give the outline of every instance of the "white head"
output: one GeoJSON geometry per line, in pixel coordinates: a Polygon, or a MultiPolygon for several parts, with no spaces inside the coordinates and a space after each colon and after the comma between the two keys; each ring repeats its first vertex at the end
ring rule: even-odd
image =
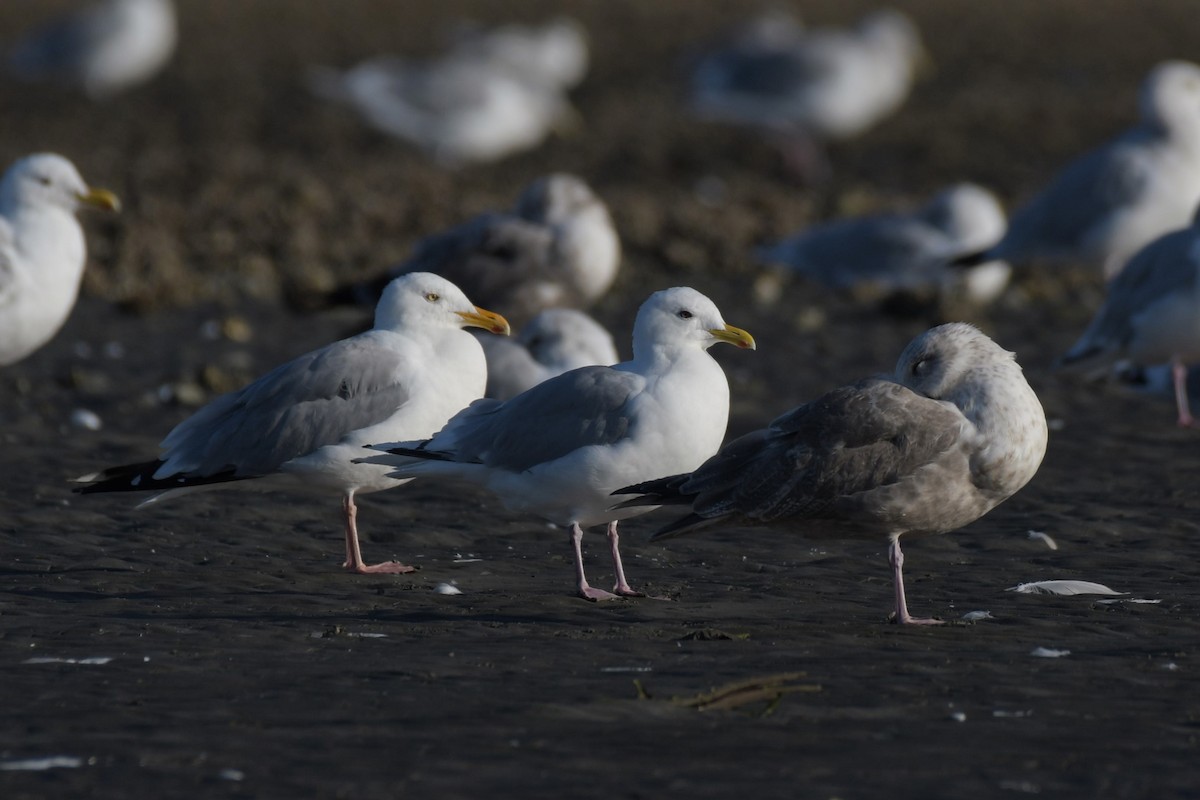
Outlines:
{"type": "Polygon", "coordinates": [[[494,333],[507,335],[510,330],[508,322],[500,315],[474,306],[460,289],[448,280],[432,273],[415,272],[401,276],[390,282],[385,288],[377,305],[375,316],[375,328],[380,330],[445,329],[461,329],[467,327],[481,327],[494,333]]]}
{"type": "Polygon", "coordinates": [[[687,287],[677,287],[656,292],[640,307],[634,324],[633,347],[635,359],[652,358],[656,352],[675,352],[682,348],[692,347],[704,350],[719,342],[727,342],[744,349],[755,349],[754,338],[747,332],[726,324],[715,304],[700,292],[687,287]]]}
{"type": "Polygon", "coordinates": [[[997,198],[989,191],[973,183],[960,183],[947,188],[937,194],[921,211],[922,218],[943,232],[966,252],[985,249],[993,245],[1003,237],[1007,227],[1006,216],[997,198]]]}
{"type": "Polygon", "coordinates": [[[918,393],[934,399],[949,399],[978,370],[987,370],[1000,366],[1018,369],[1012,352],[1006,351],[972,325],[959,322],[937,326],[916,337],[903,351],[896,365],[895,380],[918,393]]]}
{"type": "Polygon", "coordinates": [[[517,215],[528,220],[552,225],[566,222],[587,209],[598,207],[607,209],[582,178],[566,173],[553,173],[533,181],[523,190],[517,201],[516,208],[517,215]]]}
{"type": "Polygon", "coordinates": [[[1169,132],[1181,132],[1195,135],[1200,129],[1200,66],[1186,61],[1168,61],[1159,64],[1151,71],[1142,84],[1139,100],[1140,114],[1144,123],[1169,132]]]}
{"type": "Polygon", "coordinates": [[[545,310],[534,317],[520,332],[516,340],[527,349],[535,361],[548,367],[565,370],[596,364],[611,365],[619,361],[612,337],[606,329],[585,313],[574,309],[554,308],[545,310]]]}
{"type": "Polygon", "coordinates": [[[0,183],[0,208],[7,209],[26,207],[59,208],[74,213],[82,204],[115,211],[119,209],[117,198],[112,193],[102,189],[92,189],[88,187],[73,164],[64,157],[49,153],[29,155],[17,161],[8,169],[0,183]]]}
{"type": "Polygon", "coordinates": [[[895,9],[885,9],[869,14],[860,21],[857,27],[860,36],[877,46],[911,64],[919,60],[924,52],[919,30],[909,17],[895,9]]]}

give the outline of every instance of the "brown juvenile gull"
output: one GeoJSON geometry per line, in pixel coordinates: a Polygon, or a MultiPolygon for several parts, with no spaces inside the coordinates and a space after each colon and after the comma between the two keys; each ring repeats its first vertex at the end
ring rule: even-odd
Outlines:
{"type": "Polygon", "coordinates": [[[930,329],[909,344],[900,357],[893,377],[874,377],[832,391],[777,418],[770,426],[733,441],[693,472],[629,487],[619,493],[641,495],[620,505],[690,504],[691,513],[658,531],[656,540],[718,525],[767,525],[803,531],[808,537],[889,537],[895,592],[895,618],[899,623],[936,624],[937,620],[912,618],[907,609],[902,575],[903,555],[898,540],[953,531],[975,520],[1023,487],[1034,475],[1046,450],[1047,428],[1043,409],[1013,356],[969,324],[953,323],[930,329]]]}
{"type": "Polygon", "coordinates": [[[1141,367],[1170,362],[1179,424],[1188,428],[1197,424],[1190,410],[1187,388],[1188,365],[1200,362],[1200,214],[1199,210],[1191,226],[1160,237],[1135,254],[1108,287],[1108,297],[1080,339],[1061,359],[1062,364],[1111,362],[1126,356],[1141,367]]]}
{"type": "Polygon", "coordinates": [[[86,240],[75,214],[78,209],[89,206],[114,211],[120,207],[116,196],[107,190],[88,187],[73,164],[62,156],[46,153],[27,156],[12,164],[0,181],[0,367],[15,364],[48,342],[62,327],[75,304],[86,260],[86,240]]]}
{"type": "Polygon", "coordinates": [[[573,309],[558,308],[542,311],[511,338],[488,336],[478,336],[488,362],[488,380],[485,396],[502,400],[508,399],[552,377],[583,366],[615,364],[619,359],[611,334],[600,324],[584,312],[573,309]]]}
{"type": "Polygon", "coordinates": [[[394,465],[396,477],[441,476],[469,482],[492,491],[510,509],[530,512],[571,530],[578,593],[587,600],[608,600],[616,595],[590,586],[585,576],[581,548],[583,527],[606,523],[618,595],[641,596],[625,579],[619,549],[618,520],[646,512],[649,508],[612,509],[612,491],[656,475],[692,470],[719,449],[729,418],[729,387],[723,370],[705,351],[720,341],[753,350],[755,342],[747,332],[725,324],[715,304],[693,288],[679,287],[656,292],[639,309],[633,330],[633,360],[610,366],[588,366],[552,378],[507,401],[483,400],[470,405],[428,441],[373,447],[388,453],[364,457],[369,463],[394,465]]]}
{"type": "Polygon", "coordinates": [[[346,569],[359,573],[404,573],[414,568],[392,561],[367,566],[362,560],[357,533],[355,495],[392,488],[407,481],[391,477],[387,468],[353,463],[367,442],[432,435],[455,413],[482,395],[486,379],[485,361],[479,342],[462,328],[472,325],[507,335],[509,327],[503,317],[474,306],[456,286],[437,275],[414,273],[392,281],[378,304],[373,329],[301,356],[275,369],[240,390],[219,397],[173,429],[162,442],[162,454],[155,460],[112,468],[78,479],[90,484],[76,490],[82,493],[155,490],[163,492],[142,504],[200,488],[213,488],[257,477],[260,488],[290,484],[337,490],[342,494],[345,528],[346,569]]]}

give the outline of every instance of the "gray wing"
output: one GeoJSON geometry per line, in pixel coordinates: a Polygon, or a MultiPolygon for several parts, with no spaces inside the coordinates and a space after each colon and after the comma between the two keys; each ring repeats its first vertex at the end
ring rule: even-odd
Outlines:
{"type": "Polygon", "coordinates": [[[453,461],[481,463],[490,467],[520,472],[564,456],[580,448],[614,443],[627,436],[634,422],[628,408],[629,399],[644,387],[645,379],[640,376],[606,367],[595,366],[576,369],[550,379],[506,402],[478,401],[457,416],[428,443],[427,449],[436,452],[448,452],[453,461]]]}
{"type": "Polygon", "coordinates": [[[957,446],[963,417],[955,409],[916,394],[894,382],[873,378],[833,391],[778,418],[769,428],[735,440],[684,480],[678,490],[693,497],[693,515],[665,529],[663,533],[681,532],[709,519],[733,517],[751,524],[766,524],[793,519],[837,518],[853,514],[874,491],[899,484],[924,466],[939,460],[957,446]]]}
{"type": "Polygon", "coordinates": [[[411,388],[396,378],[404,368],[404,356],[377,343],[369,333],[330,345],[280,366],[239,391],[222,396],[176,427],[162,442],[167,469],[203,475],[233,468],[237,476],[273,473],[284,462],[340,440],[347,433],[384,421],[409,399],[411,388]]]}
{"type": "Polygon", "coordinates": [[[97,6],[62,18],[33,33],[15,46],[10,56],[10,65],[19,74],[31,77],[41,77],[52,74],[69,75],[81,69],[88,52],[109,37],[118,23],[114,15],[104,6],[97,6]]]}
{"type": "Polygon", "coordinates": [[[997,257],[1019,261],[1044,256],[1072,255],[1093,232],[1094,226],[1117,210],[1134,202],[1154,179],[1154,166],[1147,161],[1146,144],[1150,134],[1135,132],[1086,154],[1068,165],[1047,187],[1013,215],[1006,236],[993,250],[997,257]]]}
{"type": "Polygon", "coordinates": [[[945,236],[921,221],[898,215],[886,215],[833,223],[802,235],[790,248],[786,242],[765,254],[770,259],[774,252],[783,255],[790,250],[792,257],[786,262],[798,271],[834,287],[848,288],[861,281],[881,281],[894,286],[914,286],[934,280],[939,269],[951,255],[945,236]]]}
{"type": "Polygon", "coordinates": [[[515,323],[539,311],[545,304],[537,299],[541,293],[538,285],[553,280],[552,250],[554,237],[547,227],[505,214],[492,214],[478,217],[456,228],[427,238],[419,242],[412,257],[397,269],[396,274],[425,271],[441,275],[459,286],[472,301],[484,306],[504,309],[504,313],[515,323]]]}
{"type": "Polygon", "coordinates": [[[1063,359],[1068,362],[1088,357],[1102,351],[1125,348],[1135,337],[1134,318],[1144,313],[1157,302],[1177,293],[1194,294],[1200,271],[1200,236],[1194,226],[1162,236],[1139,251],[1109,285],[1105,303],[1080,340],[1063,359]]]}

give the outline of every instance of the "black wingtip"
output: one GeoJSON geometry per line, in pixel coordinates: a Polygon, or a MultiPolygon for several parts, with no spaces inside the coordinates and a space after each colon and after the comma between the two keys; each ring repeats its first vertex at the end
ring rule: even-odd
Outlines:
{"type": "Polygon", "coordinates": [[[996,260],[990,249],[959,255],[949,262],[950,267],[965,268],[975,267],[990,261],[996,260]]]}

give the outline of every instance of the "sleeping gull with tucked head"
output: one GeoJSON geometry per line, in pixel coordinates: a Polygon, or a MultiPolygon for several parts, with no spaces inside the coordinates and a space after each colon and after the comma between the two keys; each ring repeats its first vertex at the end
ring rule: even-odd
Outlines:
{"type": "Polygon", "coordinates": [[[832,391],[777,418],[770,426],[733,441],[693,472],[626,487],[619,493],[640,495],[620,505],[690,504],[691,513],[658,531],[656,540],[715,526],[767,525],[801,531],[810,537],[888,538],[895,593],[895,620],[901,623],[934,624],[937,620],[913,618],[908,612],[903,584],[900,539],[950,532],[976,520],[1024,486],[1038,470],[1048,441],[1044,410],[1012,355],[969,324],[952,322],[929,330],[911,342],[901,354],[893,377],[874,377],[832,391]]]}
{"type": "Polygon", "coordinates": [[[552,377],[583,366],[615,364],[619,359],[611,334],[586,313],[574,309],[554,308],[540,312],[512,338],[479,336],[488,364],[487,397],[502,400],[508,399],[552,377]]]}
{"type": "Polygon", "coordinates": [[[606,523],[618,595],[641,596],[625,579],[619,549],[618,520],[649,511],[645,508],[611,509],[613,490],[658,475],[693,469],[718,450],[729,418],[729,387],[722,368],[705,351],[715,343],[726,342],[748,350],[756,345],[749,333],[725,324],[714,302],[692,288],[673,288],[654,293],[639,309],[633,331],[633,359],[613,366],[586,366],[554,377],[507,401],[481,400],[464,410],[428,441],[399,446],[380,444],[374,448],[388,453],[363,458],[368,463],[394,465],[394,477],[441,476],[462,480],[489,489],[510,509],[530,512],[571,530],[578,593],[588,600],[608,600],[615,595],[590,586],[584,574],[581,541],[584,527],[606,523]]]}
{"type": "Polygon", "coordinates": [[[1168,234],[1154,241],[1134,255],[1126,266],[1109,285],[1107,299],[1079,340],[1061,359],[1062,364],[1111,363],[1124,356],[1144,368],[1166,362],[1170,362],[1179,426],[1190,427],[1197,424],[1190,410],[1187,388],[1188,365],[1200,362],[1200,214],[1199,210],[1191,226],[1168,234]]]}
{"type": "Polygon", "coordinates": [[[62,327],[75,304],[86,260],[86,241],[74,213],[83,206],[115,211],[120,207],[116,196],[104,189],[88,188],[71,161],[54,154],[35,154],[19,160],[9,168],[0,181],[0,367],[16,363],[48,342],[62,327]]]}
{"type": "Polygon", "coordinates": [[[240,390],[218,398],[173,429],[162,442],[162,454],[154,460],[111,468],[79,479],[90,484],[76,490],[82,493],[157,490],[162,492],[143,504],[199,488],[212,488],[252,479],[259,488],[305,485],[341,492],[345,519],[345,568],[356,573],[405,573],[414,569],[396,561],[367,565],[362,560],[357,533],[355,495],[392,488],[407,481],[390,476],[389,468],[353,463],[365,444],[381,440],[419,438],[434,433],[455,413],[483,394],[487,370],[480,343],[462,328],[472,325],[507,335],[509,327],[503,317],[474,306],[456,286],[437,275],[414,273],[392,281],[378,304],[373,329],[301,356],[275,369],[240,390]]]}
{"type": "Polygon", "coordinates": [[[1184,61],[1171,61],[1158,64],[1144,80],[1139,99],[1140,121],[1119,136],[1069,163],[1049,184],[1012,215],[1005,238],[973,260],[1001,259],[1016,264],[1033,261],[1078,262],[1099,266],[1107,280],[1115,276],[1135,252],[1159,236],[1187,225],[1200,199],[1200,66],[1184,61]]]}

